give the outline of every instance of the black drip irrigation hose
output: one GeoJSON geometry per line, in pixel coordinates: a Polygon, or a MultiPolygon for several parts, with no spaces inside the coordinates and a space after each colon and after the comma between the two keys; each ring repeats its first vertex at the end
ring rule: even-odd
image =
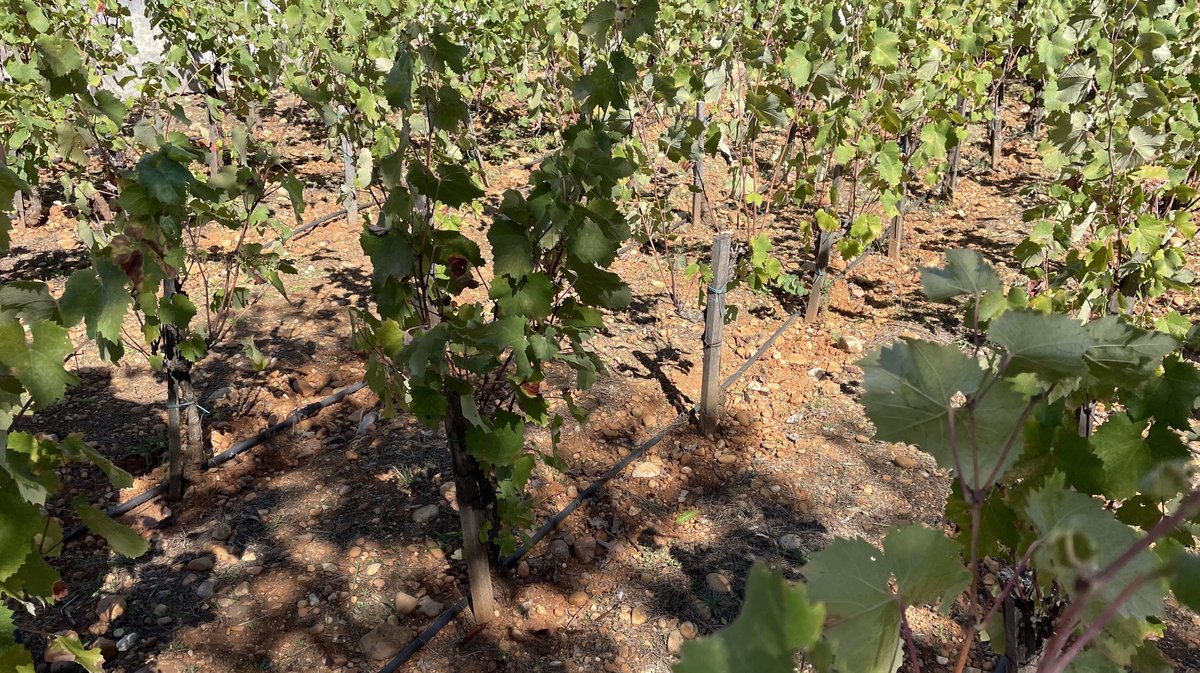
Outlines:
{"type": "MultiPolygon", "coordinates": [[[[696,413],[699,408],[698,404],[679,415],[602,474],[560,511],[545,521],[526,543],[503,561],[502,567],[511,569],[542,540],[586,501],[592,499],[598,491],[633,462],[643,456],[647,450],[655,446],[696,413]]],[[[381,669],[378,673],[394,673],[428,643],[468,605],[468,599],[463,597],[447,609],[381,669]]],[[[721,390],[725,391],[739,378],[747,372],[801,316],[805,311],[801,308],[791,314],[759,348],[732,374],[721,385],[721,390]]]]}
{"type": "MultiPolygon", "coordinates": [[[[309,233],[317,227],[341,218],[348,214],[348,209],[340,209],[304,224],[292,231],[289,240],[293,240],[309,233]]],[[[358,212],[363,212],[378,207],[378,203],[372,202],[361,206],[358,212]]]]}
{"type": "Polygon", "coordinates": [[[360,381],[344,388],[319,401],[312,403],[293,412],[281,422],[277,423],[223,452],[212,456],[203,463],[204,469],[211,469],[256,446],[276,435],[289,429],[301,421],[361,390],[367,386],[366,381],[360,381]]]}
{"type": "MultiPolygon", "coordinates": [[[[319,401],[312,403],[292,412],[288,417],[225,451],[209,458],[201,465],[205,469],[211,469],[287,430],[309,417],[359,391],[368,385],[364,380],[346,387],[319,401]]],[[[105,510],[108,517],[118,517],[166,493],[166,483],[161,483],[130,499],[105,510]]],[[[83,535],[88,530],[86,526],[80,525],[72,529],[63,536],[63,544],[83,535]]]]}

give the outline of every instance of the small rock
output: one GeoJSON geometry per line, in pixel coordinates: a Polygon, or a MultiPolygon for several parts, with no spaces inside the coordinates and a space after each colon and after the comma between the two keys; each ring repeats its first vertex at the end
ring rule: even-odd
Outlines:
{"type": "Polygon", "coordinates": [[[214,558],[210,556],[204,556],[191,560],[187,565],[187,570],[194,572],[204,572],[212,570],[214,563],[214,558]]]}
{"type": "Polygon", "coordinates": [[[728,594],[732,593],[732,588],[730,580],[724,575],[718,572],[708,573],[706,577],[707,586],[712,590],[721,594],[728,594]]]}
{"type": "Polygon", "coordinates": [[[638,626],[646,623],[648,619],[648,614],[646,609],[641,606],[635,606],[630,613],[631,625],[638,626]]]}
{"type": "Polygon", "coordinates": [[[139,636],[136,632],[130,632],[122,637],[116,642],[116,647],[119,652],[126,652],[133,648],[137,641],[139,636]]]}
{"type": "Polygon", "coordinates": [[[895,465],[903,469],[913,469],[918,465],[918,461],[913,457],[901,454],[894,457],[893,461],[895,465]]]}
{"type": "Polygon", "coordinates": [[[576,591],[569,596],[568,600],[569,604],[575,607],[581,607],[587,603],[589,599],[589,597],[587,593],[583,591],[576,591]]]}
{"type": "Polygon", "coordinates": [[[330,373],[313,368],[309,369],[293,380],[293,387],[295,391],[303,395],[308,396],[314,395],[322,390],[330,384],[332,378],[330,373]]]}
{"type": "Polygon", "coordinates": [[[941,655],[938,655],[934,658],[938,665],[944,666],[949,664],[949,658],[941,655]]]}
{"type": "Polygon", "coordinates": [[[98,601],[96,608],[96,613],[100,619],[108,623],[112,623],[118,619],[124,614],[126,607],[126,600],[124,596],[116,595],[110,595],[102,598],[98,601]]]}
{"type": "Polygon", "coordinates": [[[400,614],[406,616],[416,610],[419,604],[419,600],[415,597],[405,592],[397,592],[394,597],[393,604],[396,611],[400,614]]]}
{"type": "Polygon", "coordinates": [[[108,638],[104,638],[103,637],[95,640],[92,646],[100,650],[106,661],[111,661],[117,656],[117,646],[116,642],[108,638]]]}
{"type": "Polygon", "coordinates": [[[679,625],[679,630],[682,636],[686,639],[692,639],[696,637],[697,633],[697,627],[691,622],[685,622],[679,625]]]}
{"type": "Polygon", "coordinates": [[[667,645],[668,651],[672,654],[678,654],[680,651],[684,642],[684,637],[678,628],[668,634],[667,645]]]}
{"type": "Polygon", "coordinates": [[[862,340],[856,337],[843,335],[837,342],[838,349],[850,354],[861,354],[864,350],[864,346],[862,340]]]}
{"type": "Polygon", "coordinates": [[[782,550],[787,551],[795,551],[801,549],[803,545],[799,536],[795,534],[785,534],[779,538],[779,545],[782,550]]]}
{"type": "Polygon", "coordinates": [[[658,477],[661,473],[661,468],[652,462],[648,461],[643,461],[635,464],[632,475],[633,478],[648,479],[658,477]]]}
{"type": "Polygon", "coordinates": [[[230,525],[223,523],[218,523],[213,529],[211,534],[213,539],[222,541],[229,540],[232,535],[232,529],[230,525]]]}
{"type": "Polygon", "coordinates": [[[528,577],[530,573],[530,567],[527,561],[522,560],[517,568],[517,575],[520,577],[528,577]]]}
{"type": "Polygon", "coordinates": [[[443,604],[440,602],[435,600],[428,596],[425,596],[420,599],[418,606],[422,613],[430,617],[436,617],[443,611],[443,604]]]}
{"type": "Polygon", "coordinates": [[[158,604],[154,607],[153,612],[155,616],[160,617],[164,616],[168,611],[168,607],[164,604],[158,604]]]}
{"type": "Polygon", "coordinates": [[[374,576],[378,574],[382,568],[382,564],[377,562],[371,564],[367,566],[365,573],[368,576],[374,576]]]}
{"type": "Polygon", "coordinates": [[[550,543],[549,550],[553,557],[559,560],[566,560],[570,558],[571,554],[570,547],[565,540],[559,539],[555,539],[550,543]]]}
{"type": "Polygon", "coordinates": [[[196,594],[200,599],[205,600],[212,597],[215,592],[215,580],[209,579],[197,585],[196,590],[196,594]]]}
{"type": "Polygon", "coordinates": [[[597,542],[595,538],[590,536],[586,536],[575,540],[574,553],[576,558],[583,563],[592,563],[595,559],[597,542]]]}
{"type": "Polygon", "coordinates": [[[363,655],[372,661],[380,661],[389,659],[397,654],[412,639],[411,632],[398,626],[383,621],[359,640],[359,648],[363,655]]]}
{"type": "Polygon", "coordinates": [[[426,524],[436,518],[439,512],[439,507],[435,504],[430,504],[415,510],[412,515],[412,519],[419,524],[426,524]]]}

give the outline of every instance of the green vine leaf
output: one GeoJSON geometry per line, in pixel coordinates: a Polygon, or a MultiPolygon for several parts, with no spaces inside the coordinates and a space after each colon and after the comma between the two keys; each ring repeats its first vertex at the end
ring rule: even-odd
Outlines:
{"type": "Polygon", "coordinates": [[[746,598],[741,614],[729,627],[709,637],[684,643],[680,662],[673,667],[674,673],[793,673],[796,652],[813,646],[820,635],[825,613],[823,607],[808,600],[804,585],[794,585],[761,563],[751,568],[748,576],[746,598]]]}
{"type": "Polygon", "coordinates": [[[112,549],[118,553],[129,558],[137,558],[149,550],[149,543],[132,530],[118,523],[109,517],[102,511],[90,505],[79,496],[73,502],[73,507],[78,515],[91,532],[104,538],[112,549]]]}
{"type": "Polygon", "coordinates": [[[27,340],[25,330],[21,324],[14,319],[0,320],[0,364],[9,369],[29,392],[37,409],[43,409],[64,396],[67,386],[78,382],[77,377],[67,372],[64,366],[64,359],[73,349],[66,329],[54,323],[46,321],[34,321],[30,327],[31,341],[27,340]]]}
{"type": "Polygon", "coordinates": [[[861,539],[839,539],[813,555],[805,570],[811,597],[825,603],[828,616],[824,637],[833,653],[832,668],[843,672],[892,673],[899,668],[902,659],[901,614],[906,605],[943,601],[943,609],[965,589],[970,577],[963,565],[959,546],[937,531],[918,525],[891,530],[885,539],[883,552],[861,539]],[[895,577],[897,594],[892,592],[891,581],[895,577]]]}
{"type": "Polygon", "coordinates": [[[933,301],[944,301],[964,294],[978,296],[986,292],[1003,292],[1003,287],[999,275],[984,259],[982,255],[976,251],[963,249],[953,249],[946,252],[947,263],[944,268],[922,268],[921,273],[922,286],[926,296],[933,301]]]}

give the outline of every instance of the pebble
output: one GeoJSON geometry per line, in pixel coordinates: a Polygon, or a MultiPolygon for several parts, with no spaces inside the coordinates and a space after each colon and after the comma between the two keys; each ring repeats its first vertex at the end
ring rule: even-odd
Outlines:
{"type": "Polygon", "coordinates": [[[377,562],[371,564],[367,567],[365,572],[367,576],[373,576],[378,574],[382,568],[382,564],[377,562]]]}
{"type": "Polygon", "coordinates": [[[851,336],[844,335],[837,341],[837,348],[842,351],[851,354],[861,354],[864,350],[864,345],[861,339],[851,336]]]}
{"type": "Polygon", "coordinates": [[[732,593],[732,586],[729,579],[723,574],[718,572],[708,573],[706,577],[707,586],[714,591],[721,594],[728,594],[732,593]]]}
{"type": "Polygon", "coordinates": [[[590,536],[586,536],[576,540],[574,546],[574,553],[576,558],[583,563],[592,563],[595,559],[597,542],[595,538],[590,536]]]}
{"type": "Polygon", "coordinates": [[[415,510],[412,515],[413,521],[419,524],[426,524],[436,518],[439,512],[439,507],[435,504],[430,504],[415,510]]]}
{"type": "Polygon", "coordinates": [[[211,535],[213,539],[222,541],[229,540],[232,535],[232,529],[230,525],[224,523],[220,523],[213,527],[211,535]]]}
{"type": "Polygon", "coordinates": [[[359,648],[363,655],[371,660],[378,661],[389,659],[397,654],[412,639],[411,632],[398,626],[383,621],[359,640],[359,648]]]}
{"type": "Polygon", "coordinates": [[[116,595],[108,595],[99,600],[96,607],[96,614],[103,620],[110,623],[118,619],[124,614],[126,607],[126,600],[124,596],[116,595]]]}
{"type": "Polygon", "coordinates": [[[206,580],[197,585],[196,590],[196,594],[200,599],[205,600],[212,597],[215,592],[215,581],[210,579],[211,580],[206,580]]]}
{"type": "Polygon", "coordinates": [[[443,604],[440,602],[435,600],[428,596],[425,596],[420,599],[418,606],[421,612],[425,615],[431,617],[436,617],[443,611],[443,604]]]}
{"type": "Polygon", "coordinates": [[[802,548],[802,541],[798,535],[789,533],[784,535],[779,538],[779,545],[782,550],[787,551],[794,551],[802,548]]]}
{"type": "Polygon", "coordinates": [[[520,577],[528,577],[530,573],[530,567],[527,561],[522,560],[517,568],[517,575],[520,577]]]}
{"type": "Polygon", "coordinates": [[[901,454],[894,457],[893,461],[895,465],[903,469],[912,469],[917,466],[918,462],[916,458],[906,455],[901,454]]]}
{"type": "Polygon", "coordinates": [[[630,616],[631,622],[632,625],[637,626],[645,624],[648,619],[648,614],[646,609],[641,606],[637,606],[632,609],[630,616]]]}
{"type": "Polygon", "coordinates": [[[691,622],[685,622],[679,625],[679,631],[684,638],[689,639],[695,638],[697,634],[697,627],[691,622]]]}
{"type": "Polygon", "coordinates": [[[417,609],[420,601],[415,597],[405,592],[397,592],[394,597],[393,602],[393,606],[398,613],[404,616],[409,615],[417,609]]]}
{"type": "Polygon", "coordinates": [[[668,634],[667,645],[668,651],[672,654],[678,654],[682,647],[684,641],[684,637],[678,628],[668,634]]]}
{"type": "Polygon", "coordinates": [[[576,607],[580,607],[584,605],[588,602],[589,598],[588,593],[581,591],[576,591],[569,596],[568,600],[569,604],[576,607]]]}
{"type": "Polygon", "coordinates": [[[944,666],[949,664],[949,660],[946,656],[938,655],[934,658],[938,665],[944,666]]]}
{"type": "Polygon", "coordinates": [[[570,547],[565,540],[559,539],[555,539],[550,543],[549,550],[552,556],[559,560],[566,560],[570,558],[571,554],[570,547]]]}
{"type": "Polygon", "coordinates": [[[153,612],[155,616],[160,617],[164,616],[168,611],[168,607],[164,604],[158,604],[154,607],[153,612]]]}
{"type": "Polygon", "coordinates": [[[195,572],[205,572],[211,570],[214,565],[214,558],[210,556],[204,556],[191,560],[187,565],[187,570],[195,572]]]}
{"type": "Polygon", "coordinates": [[[643,461],[635,464],[632,475],[633,478],[648,479],[658,477],[661,473],[661,469],[657,465],[650,461],[643,461]]]}

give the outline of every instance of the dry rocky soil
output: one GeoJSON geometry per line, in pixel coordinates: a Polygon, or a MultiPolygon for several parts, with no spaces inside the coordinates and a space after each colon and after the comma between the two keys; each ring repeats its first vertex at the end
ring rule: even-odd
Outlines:
{"type": "MultiPolygon", "coordinates": [[[[970,149],[954,202],[931,202],[908,217],[909,245],[898,262],[871,255],[836,284],[818,325],[798,320],[726,393],[727,412],[717,437],[705,439],[686,423],[612,481],[527,556],[511,577],[497,577],[498,614],[482,628],[464,611],[401,670],[448,672],[667,672],[682,641],[717,630],[737,615],[749,564],[764,559],[800,580],[807,556],[836,536],[860,536],[877,543],[889,527],[918,521],[939,528],[949,481],[930,458],[911,447],[877,442],[859,404],[862,354],[905,334],[947,342],[964,338],[956,309],[922,300],[918,272],[954,246],[979,249],[1016,281],[1011,251],[1022,235],[1023,188],[1039,180],[1033,140],[1023,136],[1008,144],[1000,170],[988,171],[977,148],[970,149]]],[[[124,518],[154,544],[139,560],[118,558],[90,536],[68,546],[56,563],[69,587],[68,597],[21,625],[46,631],[74,630],[106,650],[106,670],[128,673],[373,672],[467,590],[445,437],[405,416],[380,419],[372,392],[363,391],[197,480],[182,502],[153,501],[124,518]]],[[[287,245],[299,273],[286,279],[288,298],[265,291],[227,339],[194,372],[212,450],[219,451],[362,376],[362,358],[350,349],[349,307],[370,306],[370,266],[358,244],[358,230],[341,218],[287,245]],[[272,364],[261,372],[248,365],[239,342],[252,337],[272,364]]],[[[609,370],[585,399],[592,420],[564,431],[565,473],[539,467],[533,486],[539,521],[556,512],[611,465],[699,399],[701,328],[693,310],[677,311],[664,253],[636,246],[615,263],[636,297],[630,310],[612,315],[596,345],[609,370]]],[[[133,496],[163,478],[165,385],[135,352],[118,365],[102,364],[80,334],[73,365],[82,380],[65,401],[29,420],[27,429],[62,434],[78,430],[138,478],[133,490],[112,493],[96,470],[68,468],[63,480],[108,505],[133,496]]],[[[13,253],[0,264],[0,280],[42,279],[58,291],[71,271],[88,263],[68,221],[56,207],[45,224],[15,232],[13,253]]],[[[277,116],[267,130],[309,184],[307,220],[335,210],[338,166],[322,153],[320,139],[277,116]]],[[[797,306],[739,288],[729,299],[742,310],[726,330],[722,376],[734,372],[797,306]]],[[[505,188],[521,188],[545,138],[488,139],[489,209],[505,188]]],[[[926,671],[945,673],[961,628],[954,618],[916,607],[909,612],[926,671]]],[[[1163,647],[1181,671],[1200,666],[1195,616],[1174,609],[1163,647]]],[[[681,227],[670,251],[704,259],[715,228],[732,226],[731,212],[711,193],[713,220],[681,227]]],[[[783,216],[766,224],[793,267],[812,258],[783,216]]],[[[660,188],[682,204],[686,199],[686,167],[673,165],[660,188]]],[[[674,282],[687,309],[696,309],[697,284],[679,275],[674,282]]],[[[997,660],[982,647],[973,651],[968,670],[994,670],[997,660]]],[[[204,246],[219,251],[234,243],[228,232],[205,232],[204,246]]],[[[1179,305],[1195,313],[1194,296],[1179,305]]],[[[1024,121],[1012,110],[1010,129],[1024,121]]]]}

